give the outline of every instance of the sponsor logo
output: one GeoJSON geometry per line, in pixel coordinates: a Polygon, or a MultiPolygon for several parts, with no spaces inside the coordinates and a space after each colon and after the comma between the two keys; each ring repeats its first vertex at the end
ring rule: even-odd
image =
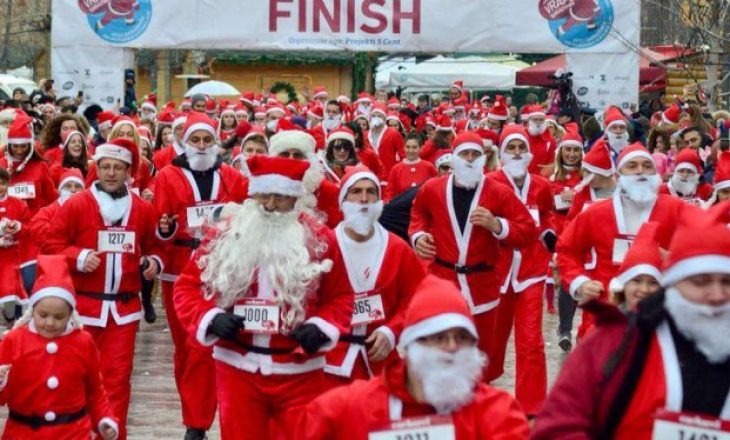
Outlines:
{"type": "Polygon", "coordinates": [[[540,0],[538,8],[542,16],[547,20],[552,34],[565,46],[576,48],[588,48],[596,45],[603,41],[611,30],[614,19],[614,11],[611,0],[540,0]]]}
{"type": "Polygon", "coordinates": [[[77,0],[80,10],[87,15],[88,22],[92,29],[100,38],[111,43],[123,44],[135,40],[147,30],[152,16],[152,9],[151,0],[77,0]]]}

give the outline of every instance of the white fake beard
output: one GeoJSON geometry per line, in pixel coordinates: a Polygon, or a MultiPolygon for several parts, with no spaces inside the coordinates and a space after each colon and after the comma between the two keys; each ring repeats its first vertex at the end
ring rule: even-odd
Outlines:
{"type": "Polygon", "coordinates": [[[528,131],[530,135],[535,136],[541,135],[546,131],[547,127],[546,123],[541,124],[537,124],[533,122],[528,122],[528,131]]]}
{"type": "Polygon", "coordinates": [[[323,123],[324,128],[328,131],[330,131],[334,130],[340,126],[341,122],[339,118],[326,118],[323,123]]]}
{"type": "Polygon", "coordinates": [[[63,189],[59,191],[59,198],[58,200],[60,205],[63,205],[74,193],[68,190],[64,189],[63,189]]]}
{"type": "Polygon", "coordinates": [[[218,157],[219,146],[216,144],[202,151],[187,144],[184,145],[185,152],[190,168],[195,171],[206,171],[212,168],[215,164],[218,157]]]}
{"type": "Polygon", "coordinates": [[[655,201],[657,197],[657,191],[661,183],[661,177],[657,174],[653,175],[619,175],[618,184],[624,195],[630,200],[641,205],[646,205],[655,201]]]}
{"type": "Polygon", "coordinates": [[[384,126],[384,121],[382,118],[375,116],[370,119],[370,124],[373,128],[377,128],[376,129],[381,127],[384,126]]]}
{"type": "Polygon", "coordinates": [[[114,199],[107,193],[102,191],[98,191],[98,201],[102,217],[107,224],[114,224],[120,221],[125,215],[131,204],[129,192],[123,197],[114,199]]]}
{"type": "Polygon", "coordinates": [[[694,175],[690,177],[686,181],[681,178],[678,173],[674,173],[671,178],[673,188],[685,196],[690,196],[695,194],[697,186],[698,185],[700,176],[698,175],[694,175]]]}
{"type": "Polygon", "coordinates": [[[502,156],[502,162],[504,171],[511,177],[520,179],[526,175],[529,166],[534,156],[530,153],[522,154],[520,159],[515,159],[515,154],[503,153],[502,156]]]}
{"type": "Polygon", "coordinates": [[[709,362],[715,364],[722,363],[730,357],[730,306],[730,302],[720,306],[713,306],[695,303],[685,299],[676,288],[667,288],[665,299],[665,307],[682,335],[695,343],[697,349],[706,356],[709,362]]]}
{"type": "Polygon", "coordinates": [[[324,252],[323,245],[317,242],[313,232],[309,227],[299,221],[300,210],[295,209],[287,213],[268,212],[255,200],[249,199],[231,212],[230,222],[221,227],[221,232],[207,246],[208,253],[199,260],[199,267],[202,271],[201,280],[205,287],[206,299],[216,298],[219,306],[227,308],[233,305],[235,301],[249,294],[249,288],[254,281],[259,270],[263,271],[275,294],[282,311],[283,332],[289,333],[304,321],[308,293],[316,290],[320,276],[332,269],[332,260],[313,261],[312,254],[318,255],[324,252]]]}
{"type": "Polygon", "coordinates": [[[618,135],[609,131],[606,132],[609,145],[615,152],[619,153],[629,144],[628,137],[628,132],[621,135],[618,135]]]}
{"type": "Polygon", "coordinates": [[[479,351],[477,347],[464,347],[453,353],[448,353],[439,349],[426,346],[418,342],[414,342],[406,348],[407,369],[422,381],[424,400],[435,408],[439,414],[449,414],[468,404],[473,400],[475,387],[482,375],[483,369],[487,362],[486,355],[479,351]]]}
{"type": "Polygon", "coordinates": [[[383,200],[372,203],[364,204],[346,201],[342,203],[342,210],[344,217],[343,223],[345,227],[351,229],[358,235],[365,236],[371,232],[375,223],[379,218],[382,213],[383,207],[383,200]]]}
{"type": "Polygon", "coordinates": [[[483,155],[476,159],[470,163],[466,160],[455,154],[452,156],[452,164],[454,176],[458,183],[469,189],[475,188],[483,177],[484,173],[484,167],[486,163],[486,157],[483,155]]]}
{"type": "Polygon", "coordinates": [[[369,117],[371,109],[371,107],[369,106],[358,105],[358,110],[359,112],[367,117],[369,117]]]}

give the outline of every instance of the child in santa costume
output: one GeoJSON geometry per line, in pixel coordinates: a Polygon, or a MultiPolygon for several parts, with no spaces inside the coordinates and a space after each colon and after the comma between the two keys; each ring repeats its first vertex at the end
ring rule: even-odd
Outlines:
{"type": "Polygon", "coordinates": [[[91,439],[93,430],[106,440],[116,439],[119,431],[117,419],[113,416],[102,380],[99,353],[91,336],[83,330],[76,309],[74,288],[64,257],[59,255],[43,255],[38,258],[39,275],[26,313],[0,342],[0,404],[8,405],[9,415],[2,435],[2,439],[91,439]]]}
{"type": "Polygon", "coordinates": [[[420,185],[428,179],[437,176],[436,168],[431,162],[421,159],[419,156],[421,149],[421,136],[416,134],[411,134],[406,138],[405,149],[406,156],[404,160],[396,164],[391,170],[386,189],[385,200],[388,201],[410,188],[415,187],[420,185]]]}
{"type": "Polygon", "coordinates": [[[53,218],[42,248],[44,254],[64,254],[72,273],[81,320],[93,337],[101,354],[104,383],[110,397],[113,410],[120,420],[120,438],[126,438],[126,422],[131,390],[131,379],[135,339],[142,315],[140,296],[140,270],[145,279],[150,280],[159,274],[163,267],[160,248],[155,236],[155,215],[153,207],[128,189],[125,183],[139,162],[139,151],[134,143],[126,139],[116,139],[97,147],[94,158],[101,179],[64,203],[53,218]]]}
{"type": "Polygon", "coordinates": [[[27,300],[26,291],[18,281],[21,277],[20,272],[20,266],[23,253],[21,247],[31,238],[24,227],[30,219],[30,213],[24,201],[20,199],[8,196],[7,191],[10,176],[6,169],[0,167],[0,265],[3,269],[0,273],[0,303],[7,318],[13,319],[20,316],[21,307],[27,300]]]}
{"type": "Polygon", "coordinates": [[[413,293],[426,273],[412,249],[404,240],[384,229],[377,221],[383,208],[379,178],[364,166],[349,167],[343,179],[340,191],[340,204],[345,218],[334,231],[350,284],[355,294],[355,310],[352,317],[350,333],[341,336],[337,347],[327,354],[326,371],[333,384],[338,385],[358,379],[367,379],[380,373],[384,361],[392,354],[402,327],[403,315],[413,293]]]}

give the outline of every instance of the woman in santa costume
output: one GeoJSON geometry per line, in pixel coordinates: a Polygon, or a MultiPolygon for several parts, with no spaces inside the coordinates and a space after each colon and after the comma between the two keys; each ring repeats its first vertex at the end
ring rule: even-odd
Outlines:
{"type": "Polygon", "coordinates": [[[196,251],[175,285],[174,299],[177,315],[192,337],[204,346],[212,346],[222,439],[247,439],[290,438],[296,431],[302,408],[326,387],[324,375],[325,353],[333,348],[351,322],[354,298],[342,266],[337,244],[331,231],[307,214],[296,201],[306,192],[302,181],[310,163],[293,159],[257,155],[247,161],[252,174],[248,188],[251,199],[230,210],[227,220],[209,234],[209,240],[196,251]]]}
{"type": "Polygon", "coordinates": [[[507,393],[487,385],[479,380],[487,357],[478,348],[479,335],[468,305],[453,283],[429,275],[417,289],[404,317],[403,331],[399,339],[398,350],[401,359],[394,359],[387,364],[383,374],[368,381],[357,381],[350,385],[335,389],[321,396],[307,406],[297,438],[308,440],[354,440],[415,438],[438,439],[527,439],[529,426],[525,415],[511,396],[507,393]]]}
{"type": "MultiPolygon", "coordinates": [[[[75,131],[81,133],[85,139],[88,137],[89,127],[85,120],[79,116],[70,114],[60,114],[55,116],[44,126],[42,131],[39,136],[40,145],[42,149],[43,158],[47,160],[50,164],[54,164],[62,162],[64,151],[63,146],[65,141],[70,133],[75,131]]],[[[103,118],[109,112],[102,112],[99,117],[100,130],[103,124],[103,118]]]]}
{"type": "Polygon", "coordinates": [[[49,170],[54,185],[59,186],[61,176],[67,169],[78,169],[84,178],[88,175],[89,166],[88,149],[85,137],[81,132],[75,131],[71,131],[64,135],[62,144],[63,156],[61,161],[50,165],[49,170]]]}
{"type": "MultiPolygon", "coordinates": [[[[657,174],[651,154],[638,142],[624,149],[618,157],[617,169],[619,176],[617,189],[611,198],[594,203],[570,222],[559,238],[557,249],[557,266],[564,285],[575,300],[583,303],[596,298],[607,299],[609,282],[616,274],[641,225],[648,221],[657,221],[661,226],[657,234],[657,240],[662,247],[666,248],[673,234],[680,216],[685,209],[696,209],[673,197],[657,193],[661,182],[661,177],[657,174]]],[[[592,327],[594,319],[591,313],[584,313],[579,333],[580,338],[592,327]]]]}
{"type": "Polygon", "coordinates": [[[699,182],[704,168],[703,163],[697,151],[691,148],[683,148],[676,157],[676,165],[671,178],[660,187],[660,193],[664,194],[668,194],[679,198],[687,203],[697,206],[703,205],[713,194],[713,186],[705,182],[699,182]]]}
{"type": "Polygon", "coordinates": [[[429,268],[429,272],[458,284],[472,311],[480,334],[480,348],[492,356],[490,339],[494,332],[496,309],[500,300],[500,286],[506,274],[499,273],[496,266],[502,257],[503,247],[517,248],[531,244],[537,240],[535,222],[527,209],[511,188],[484,176],[483,140],[476,133],[466,132],[456,137],[452,158],[454,173],[426,181],[420,188],[412,207],[409,234],[418,256],[424,259],[434,259],[429,268]]]}
{"type": "Polygon", "coordinates": [[[113,416],[102,381],[99,354],[91,336],[83,330],[76,309],[74,288],[64,257],[59,255],[45,255],[38,258],[39,275],[26,313],[0,341],[0,403],[8,406],[9,412],[2,439],[91,439],[93,430],[105,440],[112,440],[118,437],[118,420],[113,416]]]}
{"type": "Polygon", "coordinates": [[[436,167],[431,163],[418,157],[421,150],[421,137],[417,134],[411,134],[406,139],[405,147],[406,157],[392,168],[386,189],[385,200],[388,201],[405,191],[409,189],[420,185],[427,180],[437,175],[436,167]]]}
{"type": "Polygon", "coordinates": [[[172,135],[172,142],[171,142],[153,154],[153,161],[155,169],[159,171],[171,163],[174,158],[184,153],[184,148],[181,143],[182,141],[182,132],[187,119],[187,113],[183,113],[176,116],[171,125],[172,135]]]}
{"type": "Polygon", "coordinates": [[[321,165],[326,179],[338,185],[345,172],[345,168],[354,166],[358,164],[358,159],[355,147],[354,133],[348,127],[340,127],[332,132],[327,139],[327,146],[325,151],[319,153],[319,161],[321,165]]]}
{"type": "Polygon", "coordinates": [[[454,126],[452,121],[447,115],[442,115],[438,120],[434,135],[425,142],[419,156],[426,161],[433,163],[441,151],[451,151],[453,142],[455,135],[454,126]]]}
{"type": "Polygon", "coordinates": [[[402,329],[403,315],[414,291],[426,274],[412,249],[405,241],[384,229],[378,222],[383,206],[379,179],[367,167],[349,167],[343,179],[340,191],[340,204],[345,218],[334,231],[350,284],[355,295],[355,306],[349,334],[341,336],[337,347],[327,354],[327,363],[325,370],[336,386],[358,379],[367,379],[380,373],[384,362],[394,351],[397,339],[402,329]]]}
{"type": "Polygon", "coordinates": [[[542,328],[543,295],[547,270],[557,239],[553,219],[554,204],[549,181],[538,174],[529,173],[529,165],[533,159],[528,134],[520,125],[507,124],[502,131],[500,145],[501,170],[488,174],[487,178],[511,188],[529,212],[540,234],[538,239],[503,254],[497,264],[497,272],[504,275],[500,291],[502,295],[496,310],[497,314],[488,380],[494,380],[502,375],[507,344],[513,325],[515,329],[516,377],[515,395],[523,410],[529,415],[534,415],[539,409],[547,393],[547,375],[542,328]]]}
{"type": "Polygon", "coordinates": [[[223,110],[220,115],[220,119],[217,125],[217,133],[218,139],[222,142],[226,141],[229,137],[233,135],[237,126],[236,118],[234,109],[231,107],[223,110]]]}
{"type": "Polygon", "coordinates": [[[140,160],[137,145],[126,139],[116,139],[97,147],[94,157],[99,180],[64,203],[53,218],[42,248],[44,254],[65,254],[72,273],[81,321],[93,337],[101,354],[104,382],[111,399],[113,411],[120,421],[120,438],[126,438],[126,422],[131,390],[130,383],[133,361],[135,339],[142,315],[140,297],[140,270],[145,279],[150,280],[159,274],[163,268],[160,249],[155,236],[156,218],[153,207],[131,192],[125,184],[140,160]]]}
{"type": "Polygon", "coordinates": [[[213,120],[203,113],[193,112],[187,119],[182,138],[185,152],[173,160],[171,164],[160,171],[156,178],[156,195],[154,204],[161,226],[157,234],[167,245],[165,252],[165,272],[160,275],[163,302],[174,346],[174,370],[177,388],[181,398],[183,423],[191,430],[207,431],[213,423],[217,401],[209,391],[215,387],[213,362],[210,349],[191,342],[175,312],[173,301],[173,285],[203,238],[203,230],[212,212],[229,202],[240,203],[245,199],[243,175],[221,161],[213,120]]]}
{"type": "Polygon", "coordinates": [[[567,360],[535,424],[532,439],[574,438],[657,439],[682,438],[727,438],[730,428],[730,331],[730,229],[718,219],[730,206],[724,203],[716,209],[702,215],[693,214],[683,218],[669,246],[669,254],[661,280],[665,290],[639,302],[637,312],[629,318],[614,307],[592,301],[591,307],[598,317],[599,326],[567,360]]]}
{"type": "Polygon", "coordinates": [[[21,278],[20,266],[24,253],[21,248],[32,238],[27,232],[27,223],[30,219],[30,213],[24,200],[7,196],[7,190],[10,177],[6,169],[0,167],[0,265],[3,269],[0,275],[0,304],[7,318],[14,319],[20,316],[22,306],[27,300],[26,289],[21,286],[22,282],[18,282],[21,278]]]}

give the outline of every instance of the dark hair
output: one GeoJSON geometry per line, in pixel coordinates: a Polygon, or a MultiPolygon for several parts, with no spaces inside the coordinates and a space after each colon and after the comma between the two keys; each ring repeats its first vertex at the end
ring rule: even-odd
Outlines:
{"type": "Polygon", "coordinates": [[[9,182],[10,178],[10,175],[7,169],[0,167],[0,180],[4,180],[6,183],[9,182]]]}
{"type": "Polygon", "coordinates": [[[348,161],[354,159],[355,162],[357,162],[357,156],[356,152],[355,147],[349,140],[340,139],[336,139],[328,143],[325,154],[327,162],[334,162],[334,146],[344,146],[348,149],[349,153],[348,161]]]}
{"type": "Polygon", "coordinates": [[[423,145],[423,139],[421,135],[417,133],[410,133],[405,137],[405,141],[406,143],[410,140],[414,140],[418,143],[419,147],[423,145]]]}
{"type": "Polygon", "coordinates": [[[88,171],[88,163],[87,142],[83,134],[81,137],[84,148],[81,152],[81,155],[78,159],[73,157],[67,147],[63,149],[63,153],[62,166],[65,168],[75,168],[79,169],[85,178],[88,171]]]}
{"type": "Polygon", "coordinates": [[[85,138],[89,132],[89,127],[88,123],[84,118],[77,115],[69,114],[59,114],[47,121],[41,133],[39,138],[41,146],[45,149],[52,148],[62,143],[60,132],[61,126],[65,121],[74,120],[80,132],[81,132],[85,138]]]}
{"type": "Polygon", "coordinates": [[[451,140],[450,138],[451,132],[442,130],[436,130],[436,132],[431,140],[436,149],[451,149],[451,140]]]}
{"type": "Polygon", "coordinates": [[[665,148],[668,150],[670,146],[670,132],[664,129],[654,127],[650,132],[647,139],[647,148],[652,154],[656,151],[657,141],[660,137],[664,142],[665,148]]]}
{"type": "Polygon", "coordinates": [[[345,124],[343,126],[350,128],[353,132],[355,139],[355,149],[360,150],[364,147],[363,140],[363,136],[362,127],[356,121],[352,121],[345,124]]]}
{"type": "Polygon", "coordinates": [[[338,110],[341,114],[342,113],[342,109],[339,102],[335,100],[329,100],[328,102],[327,100],[326,106],[332,105],[337,106],[338,110]]]}
{"type": "Polygon", "coordinates": [[[160,125],[156,131],[155,141],[153,146],[153,150],[158,150],[166,146],[165,144],[164,146],[164,140],[162,135],[164,128],[170,128],[172,131],[172,127],[167,125],[160,125]]]}

